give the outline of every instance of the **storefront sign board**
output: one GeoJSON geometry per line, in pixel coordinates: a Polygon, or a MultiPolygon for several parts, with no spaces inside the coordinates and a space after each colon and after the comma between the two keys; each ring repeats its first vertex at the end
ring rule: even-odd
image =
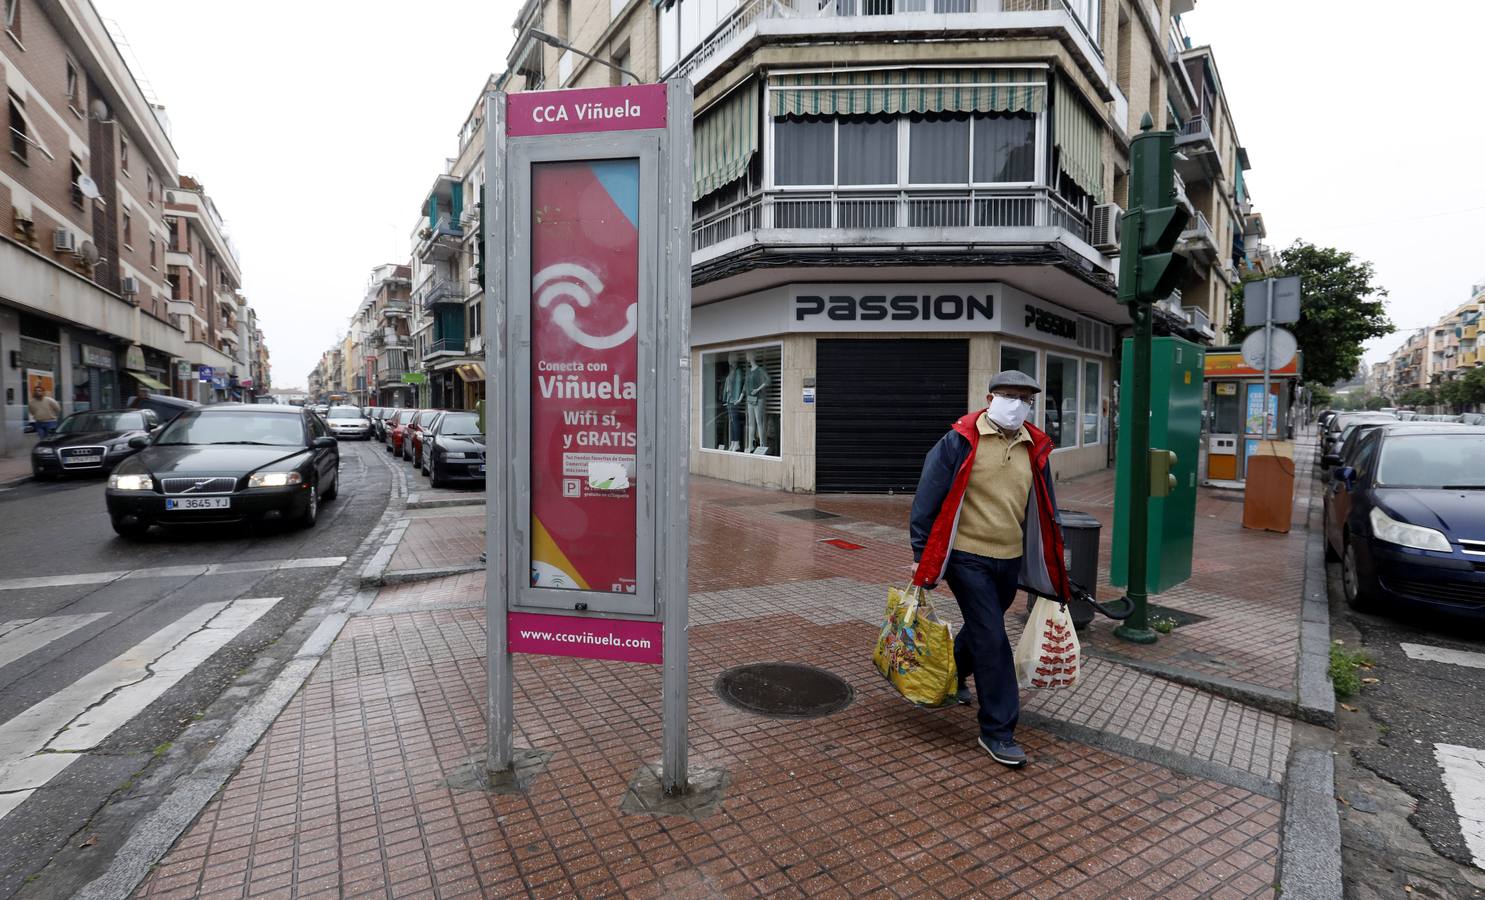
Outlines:
{"type": "Polygon", "coordinates": [[[84,366],[108,369],[114,368],[115,360],[113,351],[89,345],[84,344],[80,346],[81,359],[84,366]]]}

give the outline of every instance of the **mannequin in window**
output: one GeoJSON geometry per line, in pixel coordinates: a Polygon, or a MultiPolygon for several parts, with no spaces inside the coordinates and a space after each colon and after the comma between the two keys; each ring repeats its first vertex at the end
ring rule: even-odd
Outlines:
{"type": "Polygon", "coordinates": [[[772,380],[767,371],[758,363],[756,353],[749,350],[746,354],[748,366],[746,386],[747,437],[746,452],[751,453],[761,446],[766,438],[763,419],[766,392],[772,380]]]}
{"type": "Polygon", "coordinates": [[[729,355],[729,371],[724,383],[722,397],[726,412],[728,427],[728,437],[727,450],[740,451],[744,436],[746,411],[744,403],[746,379],[746,374],[742,365],[742,356],[738,352],[729,355]]]}

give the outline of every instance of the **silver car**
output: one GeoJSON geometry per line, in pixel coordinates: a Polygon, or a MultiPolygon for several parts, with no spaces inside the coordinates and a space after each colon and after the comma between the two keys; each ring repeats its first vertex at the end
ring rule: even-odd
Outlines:
{"type": "Polygon", "coordinates": [[[338,439],[348,439],[353,438],[366,440],[370,439],[372,431],[371,424],[362,408],[351,406],[337,406],[329,409],[325,419],[333,435],[338,439]]]}

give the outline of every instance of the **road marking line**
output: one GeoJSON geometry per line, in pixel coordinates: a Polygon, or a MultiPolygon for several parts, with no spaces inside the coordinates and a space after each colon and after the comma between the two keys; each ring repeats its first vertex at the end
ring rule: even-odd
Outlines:
{"type": "Polygon", "coordinates": [[[35,619],[19,619],[0,624],[0,669],[59,638],[98,619],[105,617],[107,612],[52,616],[35,619]]]}
{"type": "Polygon", "coordinates": [[[1435,757],[1443,772],[1443,782],[1450,794],[1459,819],[1462,835],[1476,867],[1485,868],[1485,751],[1457,745],[1440,744],[1435,746],[1435,757]]]}
{"type": "Polygon", "coordinates": [[[1401,643],[1400,646],[1408,657],[1415,660],[1439,662],[1468,667],[1485,669],[1485,653],[1474,652],[1412,643],[1401,643]]]}
{"type": "Polygon", "coordinates": [[[136,580],[141,579],[246,573],[326,567],[336,567],[345,564],[346,556],[282,560],[170,566],[135,570],[88,573],[69,575],[0,579],[0,591],[111,583],[121,579],[136,580]]]}
{"type": "Polygon", "coordinates": [[[33,794],[35,790],[27,790],[8,793],[0,793],[0,821],[33,794]]]}
{"type": "Polygon", "coordinates": [[[0,796],[39,788],[123,725],[272,608],[283,598],[245,598],[232,601],[203,604],[166,626],[117,657],[0,725],[0,796]]]}

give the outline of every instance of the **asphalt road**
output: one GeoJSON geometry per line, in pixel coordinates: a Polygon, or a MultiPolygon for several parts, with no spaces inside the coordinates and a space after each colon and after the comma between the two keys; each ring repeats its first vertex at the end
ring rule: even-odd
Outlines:
{"type": "Polygon", "coordinates": [[[117,539],[107,521],[101,480],[25,484],[0,492],[0,746],[0,873],[0,896],[66,896],[107,863],[135,820],[167,796],[171,781],[208,750],[236,709],[251,702],[298,643],[285,633],[304,629],[318,597],[348,580],[358,550],[380,519],[391,495],[392,471],[378,444],[342,443],[339,497],[322,507],[318,524],[307,531],[279,523],[156,532],[144,543],[117,539]],[[182,742],[182,732],[195,722],[203,723],[182,742]]]}
{"type": "Polygon", "coordinates": [[[1374,665],[1360,674],[1377,682],[1363,685],[1361,694],[1340,701],[1336,790],[1340,801],[1347,897],[1396,897],[1485,898],[1485,850],[1479,825],[1485,816],[1485,795],[1477,791],[1485,782],[1485,627],[1409,612],[1378,616],[1352,612],[1340,598],[1339,566],[1330,564],[1333,634],[1348,649],[1363,649],[1374,665]]]}

